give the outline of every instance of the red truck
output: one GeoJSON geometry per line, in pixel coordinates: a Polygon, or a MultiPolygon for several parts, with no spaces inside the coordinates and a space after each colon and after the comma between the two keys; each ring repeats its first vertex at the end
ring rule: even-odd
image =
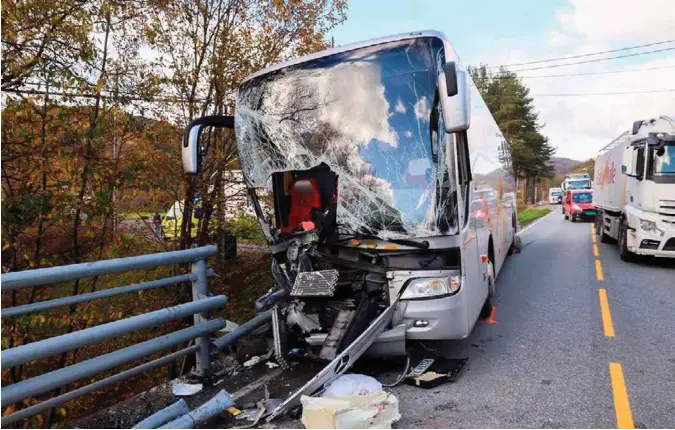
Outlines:
{"type": "Polygon", "coordinates": [[[563,211],[565,219],[569,219],[573,222],[580,220],[594,220],[596,216],[596,208],[592,203],[592,190],[567,190],[563,203],[563,211]]]}

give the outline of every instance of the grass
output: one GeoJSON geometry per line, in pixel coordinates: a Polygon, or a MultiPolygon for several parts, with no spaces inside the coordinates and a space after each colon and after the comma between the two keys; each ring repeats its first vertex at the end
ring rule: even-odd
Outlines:
{"type": "Polygon", "coordinates": [[[521,228],[550,213],[552,209],[545,207],[530,207],[519,211],[518,215],[519,223],[521,228]]]}
{"type": "MultiPolygon", "coordinates": [[[[155,213],[153,212],[130,212],[122,214],[122,218],[124,219],[131,220],[138,220],[142,219],[151,220],[155,213]]],[[[159,215],[163,217],[166,216],[166,211],[161,211],[163,212],[159,212],[159,215]]]]}

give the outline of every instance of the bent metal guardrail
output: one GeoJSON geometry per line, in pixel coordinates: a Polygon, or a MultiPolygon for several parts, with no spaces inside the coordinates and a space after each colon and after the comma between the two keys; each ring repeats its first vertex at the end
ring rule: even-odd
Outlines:
{"type": "Polygon", "coordinates": [[[2,319],[138,291],[159,288],[187,281],[192,282],[192,301],[182,304],[23,345],[2,351],[0,368],[4,370],[35,360],[49,357],[84,346],[192,315],[194,316],[194,326],[177,331],[10,385],[3,387],[0,394],[2,408],[31,397],[46,393],[52,390],[194,339],[196,344],[176,352],[129,369],[18,411],[1,419],[3,427],[109,385],[160,366],[192,353],[196,355],[195,373],[200,376],[210,376],[211,334],[225,327],[226,321],[222,319],[209,319],[208,311],[224,307],[227,301],[225,295],[210,296],[207,286],[207,277],[215,275],[213,271],[206,268],[206,259],[218,253],[215,245],[179,251],[166,252],[147,255],[2,274],[0,279],[2,292],[24,288],[70,281],[82,278],[115,274],[127,271],[181,263],[191,263],[191,273],[142,283],[3,309],[2,319]]]}

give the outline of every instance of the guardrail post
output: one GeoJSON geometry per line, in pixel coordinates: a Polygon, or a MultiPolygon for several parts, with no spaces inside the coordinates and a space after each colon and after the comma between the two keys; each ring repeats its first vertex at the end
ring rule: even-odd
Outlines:
{"type": "MultiPolygon", "coordinates": [[[[208,335],[204,335],[196,339],[196,343],[199,347],[196,353],[196,365],[194,373],[200,377],[209,377],[211,369],[210,354],[210,339],[208,335]]],[[[192,264],[191,272],[197,276],[192,282],[192,290],[193,302],[209,296],[206,272],[206,263],[204,259],[199,259],[192,264]]],[[[203,312],[194,314],[194,324],[197,325],[209,320],[208,312],[203,312]]]]}

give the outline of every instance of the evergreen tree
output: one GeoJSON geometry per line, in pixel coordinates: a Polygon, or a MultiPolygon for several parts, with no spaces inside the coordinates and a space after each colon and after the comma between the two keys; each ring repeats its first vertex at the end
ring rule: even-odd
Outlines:
{"type": "Polygon", "coordinates": [[[507,161],[504,157],[506,153],[502,151],[502,163],[512,170],[517,181],[525,180],[525,201],[534,202],[536,185],[544,179],[553,177],[554,170],[550,162],[555,150],[548,142],[548,138],[539,133],[542,127],[540,123],[527,87],[522,82],[514,72],[503,69],[496,73],[490,72],[485,64],[477,67],[469,67],[469,73],[507,141],[511,156],[507,161]]]}

